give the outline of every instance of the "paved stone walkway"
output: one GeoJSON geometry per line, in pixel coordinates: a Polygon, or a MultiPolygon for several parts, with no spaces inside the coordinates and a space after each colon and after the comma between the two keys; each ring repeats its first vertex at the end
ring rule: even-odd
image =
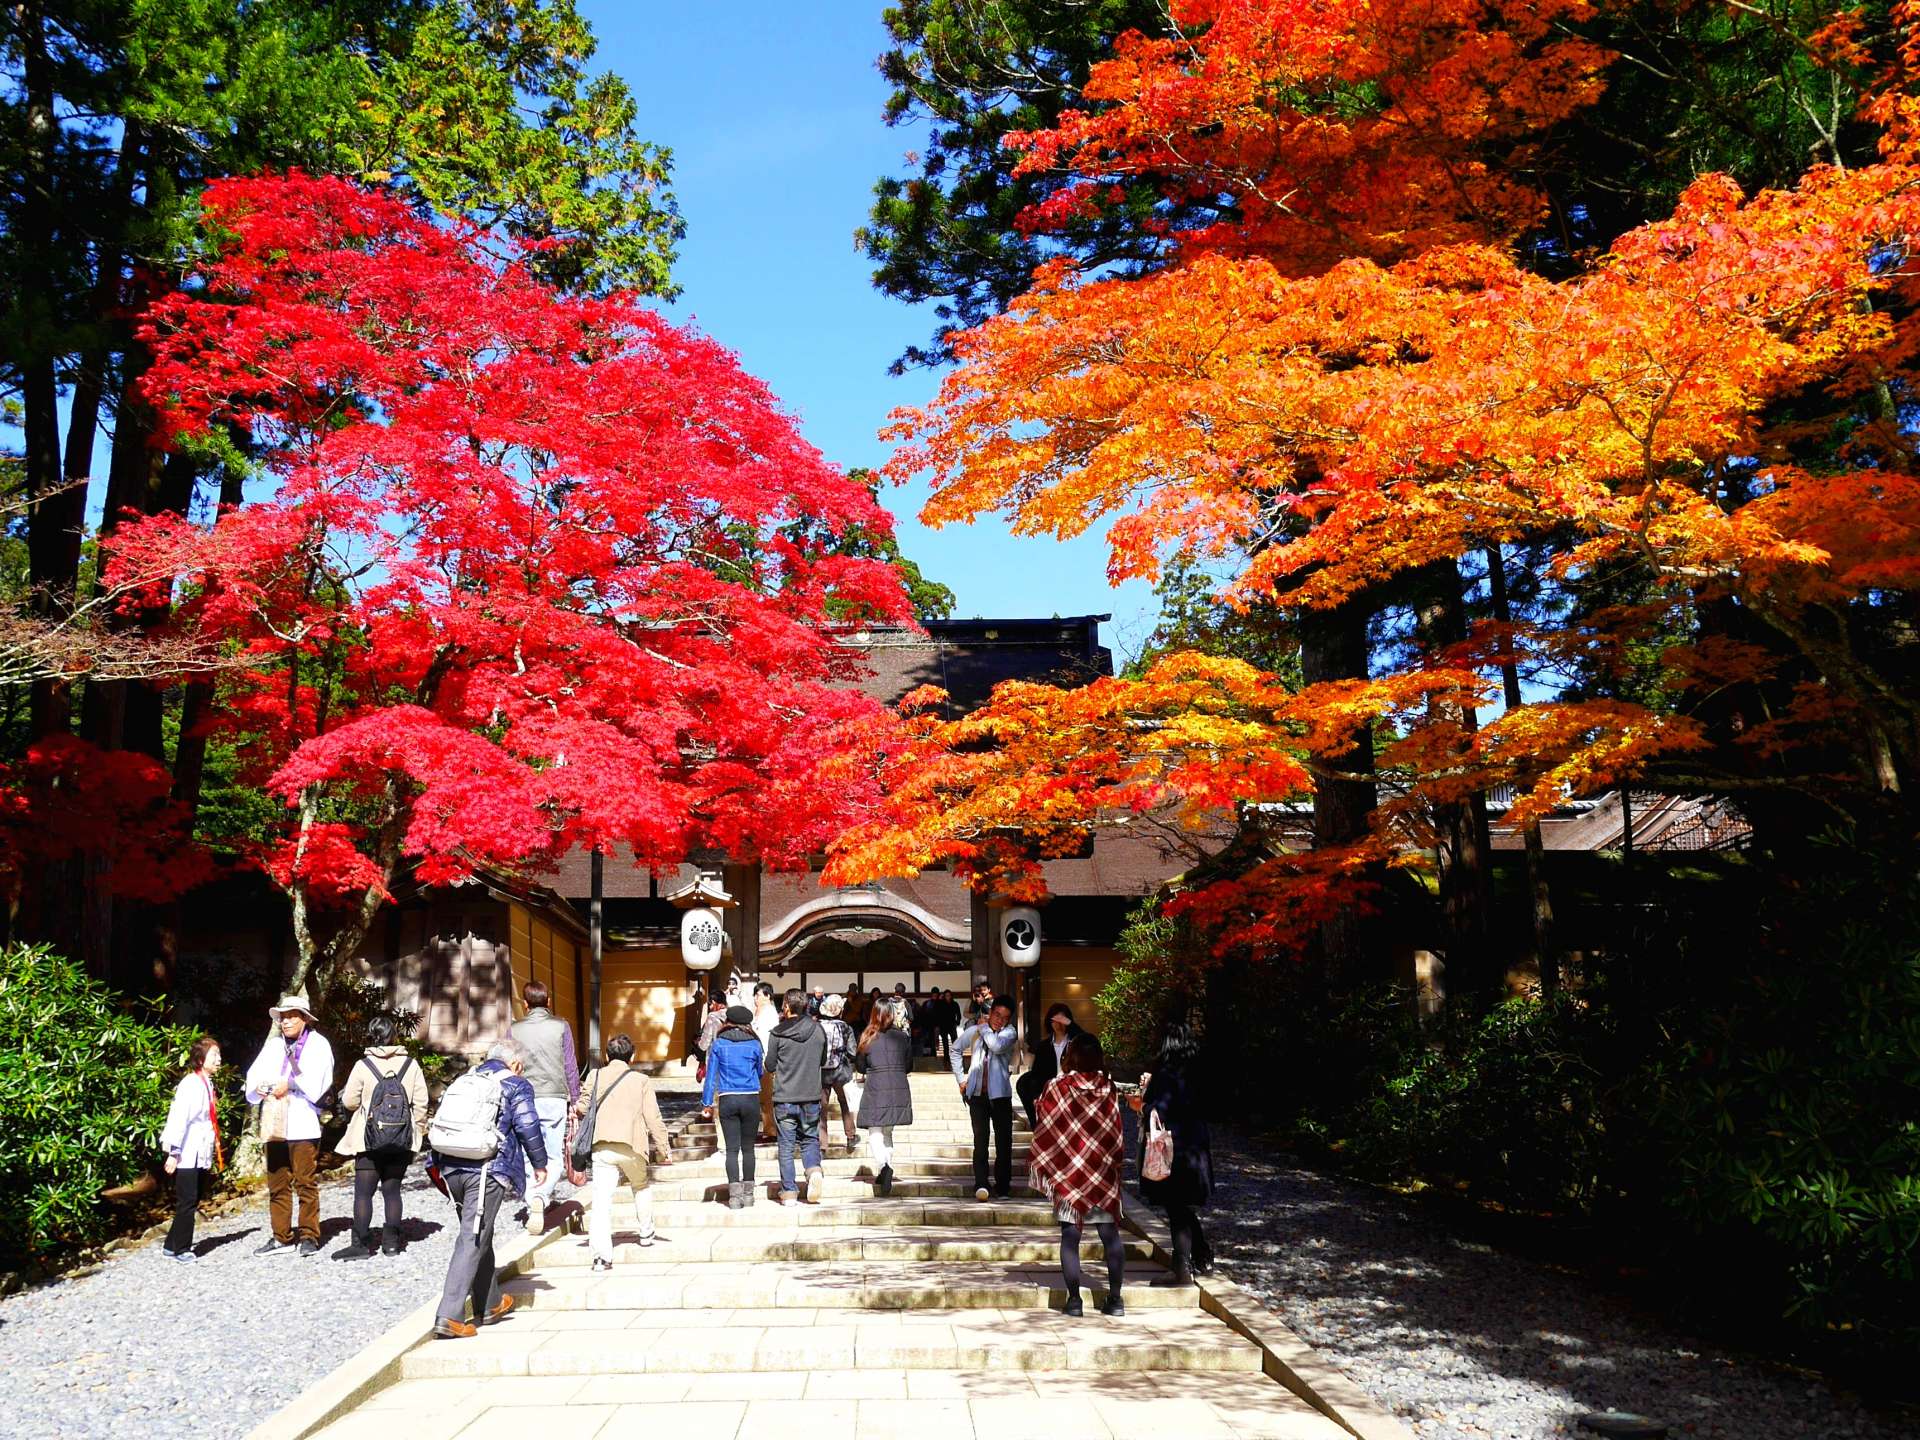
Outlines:
{"type": "MultiPolygon", "coordinates": [[[[330,1440],[403,1435],[409,1440],[617,1436],[720,1440],[769,1434],[983,1440],[1032,1435],[1054,1440],[1340,1440],[1346,1433],[1261,1372],[1261,1351],[1200,1308],[1194,1288],[1149,1288],[1151,1245],[1130,1236],[1125,1317],[1098,1316],[1103,1287],[1088,1291],[1086,1318],[1064,1316],[1055,1227],[1045,1204],[1024,1188],[1025,1143],[1019,1144],[1016,1197],[984,1204],[971,1198],[970,1131],[952,1080],[927,1073],[913,1077],[916,1124],[902,1135],[894,1197],[875,1198],[867,1158],[843,1153],[830,1159],[823,1203],[787,1209],[773,1202],[773,1147],[759,1151],[759,1202],[743,1212],[724,1208],[724,1172],[704,1126],[683,1135],[679,1163],[660,1169],[654,1196],[659,1240],[649,1248],[634,1243],[630,1197],[616,1211],[617,1269],[593,1275],[584,1241],[569,1235],[538,1252],[538,1268],[509,1285],[521,1308],[470,1340],[426,1341],[402,1357],[401,1378],[320,1432],[330,1440]]],[[[1090,1280],[1104,1274],[1097,1237],[1084,1246],[1090,1280]]]]}

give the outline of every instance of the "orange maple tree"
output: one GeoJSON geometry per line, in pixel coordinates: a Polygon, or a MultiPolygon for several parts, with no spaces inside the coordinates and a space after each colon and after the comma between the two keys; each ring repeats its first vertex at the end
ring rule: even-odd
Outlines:
{"type": "MultiPolygon", "coordinates": [[[[1853,614],[1912,592],[1920,578],[1920,498],[1907,402],[1914,359],[1912,249],[1920,221],[1902,48],[1864,105],[1885,136],[1879,164],[1811,167],[1795,188],[1745,196],[1723,175],[1696,179],[1670,217],[1628,232],[1565,279],[1528,269],[1520,242],[1542,207],[1527,170],[1546,131],[1598,96],[1608,56],[1570,29],[1584,5],[1196,2],[1174,5],[1175,34],[1121,39],[1086,87],[1090,109],[1025,142],[1029,164],[1073,167],[1087,182],[1072,204],[1098,205],[1103,182],[1149,172],[1230,200],[1229,219],[1173,236],[1168,265],[1135,277],[1048,266],[1007,313],[955,339],[958,364],[931,405],[896,416],[894,478],[930,474],[933,524],[1003,512],[1017,533],[1071,535],[1108,521],[1113,579],[1155,575],[1170,552],[1227,561],[1231,604],[1325,612],[1507,546],[1545,555],[1548,586],[1631,573],[1635,600],[1564,622],[1485,624],[1408,647],[1366,675],[1291,689],[1247,666],[1182,655],[1076,693],[1010,685],[964,721],[907,720],[891,759],[889,809],[842,840],[831,875],[843,879],[951,862],[1016,895],[1037,888],[1036,846],[1004,843],[1164,812],[1201,825],[1240,805],[1296,801],[1345,769],[1357,735],[1372,734],[1386,791],[1363,835],[1307,857],[1286,854],[1186,903],[1227,941],[1297,944],[1379,864],[1435,846],[1447,807],[1511,786],[1516,823],[1684,756],[1729,746],[1795,784],[1893,794],[1920,775],[1920,705],[1895,671],[1859,642],[1853,614]],[[1534,689],[1481,724],[1504,663],[1543,676],[1564,660],[1598,664],[1659,633],[1663,703],[1534,689]],[[1765,681],[1778,696],[1721,735],[1697,702],[1765,681]]],[[[1864,43],[1844,24],[1819,43],[1857,67],[1864,43]]]]}

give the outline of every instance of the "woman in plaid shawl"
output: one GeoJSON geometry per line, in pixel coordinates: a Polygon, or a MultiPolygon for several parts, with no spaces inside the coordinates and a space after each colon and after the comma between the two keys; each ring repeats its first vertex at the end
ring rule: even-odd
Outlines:
{"type": "Polygon", "coordinates": [[[1068,1292],[1064,1314],[1082,1316],[1080,1247],[1083,1225],[1096,1226],[1104,1249],[1108,1278],[1107,1297],[1099,1307],[1102,1314],[1124,1315],[1121,1293],[1125,1255],[1118,1234],[1124,1155],[1124,1136],[1118,1093],[1105,1070],[1103,1050],[1096,1036],[1082,1033],[1069,1042],[1061,1058],[1061,1071],[1039,1098],[1030,1154],[1030,1178],[1053,1202],[1061,1230],[1061,1265],[1068,1292]]]}

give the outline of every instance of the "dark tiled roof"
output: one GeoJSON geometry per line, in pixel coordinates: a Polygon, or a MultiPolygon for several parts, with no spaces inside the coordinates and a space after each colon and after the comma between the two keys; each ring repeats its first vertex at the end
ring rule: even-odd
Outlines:
{"type": "Polygon", "coordinates": [[[845,647],[869,672],[858,683],[863,692],[889,705],[923,684],[937,686],[949,692],[948,715],[964,714],[985,702],[995,685],[1012,679],[1075,686],[1113,673],[1112,654],[1099,640],[1099,624],[1108,616],[1086,616],[1061,619],[1009,619],[926,622],[924,635],[898,627],[878,627],[846,636],[845,647]]]}

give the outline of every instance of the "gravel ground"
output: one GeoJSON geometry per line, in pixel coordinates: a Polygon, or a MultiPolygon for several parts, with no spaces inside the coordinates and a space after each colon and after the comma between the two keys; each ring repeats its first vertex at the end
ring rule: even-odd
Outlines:
{"type": "Polygon", "coordinates": [[[1876,1412],[1804,1375],[1699,1341],[1577,1275],[1461,1237],[1389,1195],[1250,1153],[1244,1143],[1215,1131],[1220,1187],[1202,1221],[1215,1245],[1219,1271],[1244,1285],[1425,1440],[1544,1440],[1591,1435],[1574,1424],[1577,1413],[1623,1409],[1668,1422],[1673,1434],[1746,1440],[1915,1440],[1915,1416],[1876,1412]]]}
{"type": "Polygon", "coordinates": [[[113,1255],[98,1271],[0,1300],[0,1409],[9,1431],[20,1435],[124,1438],[131,1433],[189,1433],[215,1440],[241,1436],[406,1314],[439,1293],[454,1238],[453,1211],[415,1162],[405,1187],[404,1252],[345,1264],[331,1258],[350,1240],[351,1183],[338,1180],[321,1185],[322,1252],[311,1258],[252,1254],[269,1235],[263,1190],[257,1208],[199,1222],[193,1266],[170,1261],[154,1245],[113,1255]]]}

